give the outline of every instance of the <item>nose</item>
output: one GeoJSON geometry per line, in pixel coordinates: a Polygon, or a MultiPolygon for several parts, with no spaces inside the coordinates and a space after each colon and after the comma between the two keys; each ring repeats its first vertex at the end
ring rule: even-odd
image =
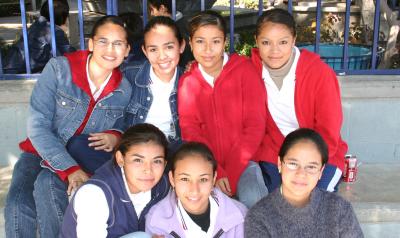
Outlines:
{"type": "Polygon", "coordinates": [[[190,194],[198,194],[199,192],[199,184],[196,182],[191,182],[190,185],[190,194]]]}
{"type": "Polygon", "coordinates": [[[143,167],[143,171],[145,174],[149,174],[151,171],[151,163],[149,162],[144,162],[143,167]]]}
{"type": "Polygon", "coordinates": [[[206,42],[208,43],[205,43],[205,50],[207,53],[212,52],[212,44],[210,42],[206,42]]]}
{"type": "Polygon", "coordinates": [[[158,52],[160,52],[159,55],[159,59],[163,59],[167,58],[167,55],[165,50],[162,49],[158,52]]]}
{"type": "Polygon", "coordinates": [[[301,167],[297,169],[296,174],[300,176],[306,176],[307,174],[307,173],[304,167],[301,167]]]}

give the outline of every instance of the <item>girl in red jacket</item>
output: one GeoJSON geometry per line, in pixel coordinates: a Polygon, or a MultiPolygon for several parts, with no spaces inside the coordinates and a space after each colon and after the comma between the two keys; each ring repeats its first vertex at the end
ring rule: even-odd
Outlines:
{"type": "Polygon", "coordinates": [[[347,150],[347,144],[341,139],[340,132],[342,121],[342,109],[338,81],[334,71],[326,64],[321,61],[320,56],[305,50],[300,51],[295,45],[296,32],[294,19],[287,11],[280,9],[274,9],[264,12],[258,19],[255,37],[258,48],[252,50],[252,60],[258,71],[262,76],[267,94],[267,109],[266,132],[262,143],[256,155],[256,159],[260,161],[260,165],[264,173],[264,179],[270,192],[280,185],[280,176],[277,169],[278,151],[286,135],[300,127],[311,128],[318,132],[328,144],[329,158],[317,187],[333,192],[341,177],[344,165],[344,157],[347,150]]]}
{"type": "Polygon", "coordinates": [[[265,105],[265,90],[261,79],[251,61],[236,54],[229,55],[224,52],[226,33],[226,26],[223,18],[218,14],[212,11],[205,11],[193,17],[189,22],[190,45],[197,63],[193,63],[189,71],[183,75],[179,82],[178,93],[178,110],[183,141],[195,141],[205,143],[213,152],[218,163],[217,179],[216,184],[228,196],[237,195],[239,199],[249,207],[267,193],[258,163],[250,162],[258,148],[265,133],[266,110],[265,105]]]}

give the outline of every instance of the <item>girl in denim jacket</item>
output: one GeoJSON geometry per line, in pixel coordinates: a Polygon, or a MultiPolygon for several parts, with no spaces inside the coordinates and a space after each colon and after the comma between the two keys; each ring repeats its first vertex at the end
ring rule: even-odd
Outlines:
{"type": "Polygon", "coordinates": [[[44,69],[33,90],[30,103],[30,114],[28,120],[28,138],[19,145],[23,152],[15,165],[10,189],[7,197],[5,211],[6,237],[35,237],[37,229],[42,237],[57,237],[65,209],[68,203],[68,195],[88,179],[88,172],[92,173],[104,160],[97,161],[96,151],[112,151],[115,137],[109,135],[121,133],[122,126],[114,125],[118,119],[123,117],[123,113],[129,101],[131,90],[130,84],[122,75],[118,68],[129,52],[129,46],[127,42],[127,34],[122,20],[114,16],[105,16],[95,23],[89,43],[89,50],[72,53],[65,56],[51,59],[44,69]],[[87,149],[89,157],[84,158],[97,166],[86,166],[84,161],[71,154],[76,146],[68,150],[68,143],[86,134],[83,146],[77,147],[87,149]],[[115,127],[117,131],[105,131],[115,127]]]}
{"type": "Polygon", "coordinates": [[[170,144],[170,148],[176,148],[180,141],[180,134],[177,110],[177,87],[179,78],[182,72],[178,65],[180,59],[180,55],[183,51],[185,47],[185,42],[178,28],[175,23],[171,18],[163,16],[158,16],[151,19],[146,26],[144,32],[144,42],[142,49],[148,60],[143,63],[133,62],[128,63],[123,71],[125,75],[132,84],[132,96],[127,110],[127,114],[125,118],[125,127],[139,123],[147,122],[154,125],[161,129],[167,137],[170,144]]]}

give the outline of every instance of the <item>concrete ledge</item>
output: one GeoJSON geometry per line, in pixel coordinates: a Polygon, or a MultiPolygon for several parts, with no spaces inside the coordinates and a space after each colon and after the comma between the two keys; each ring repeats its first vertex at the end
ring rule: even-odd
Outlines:
{"type": "Polygon", "coordinates": [[[374,75],[349,75],[347,76],[338,76],[339,81],[341,87],[342,99],[366,98],[370,99],[381,98],[400,98],[400,75],[382,75],[378,76],[374,75]]]}
{"type": "Polygon", "coordinates": [[[36,81],[37,80],[2,80],[4,81],[0,81],[0,104],[12,104],[25,103],[29,103],[30,98],[33,87],[36,81]]]}

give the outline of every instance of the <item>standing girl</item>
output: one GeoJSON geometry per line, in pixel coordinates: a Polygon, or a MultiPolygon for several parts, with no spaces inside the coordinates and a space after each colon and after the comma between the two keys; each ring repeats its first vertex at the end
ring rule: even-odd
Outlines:
{"type": "Polygon", "coordinates": [[[242,204],[228,197],[217,188],[215,188],[217,163],[213,156],[212,152],[203,144],[195,142],[191,142],[181,146],[171,161],[171,170],[169,173],[169,179],[173,189],[167,196],[150,210],[146,220],[146,232],[156,235],[175,238],[182,237],[198,238],[203,237],[243,237],[243,227],[244,217],[247,210],[242,204]]]}
{"type": "Polygon", "coordinates": [[[23,151],[14,168],[10,189],[7,197],[5,211],[5,228],[7,237],[36,237],[37,229],[42,237],[57,237],[65,209],[68,204],[68,195],[87,180],[88,176],[66,148],[67,142],[72,139],[86,134],[83,147],[92,147],[91,151],[112,151],[115,137],[104,131],[114,127],[121,132],[122,126],[115,125],[117,119],[122,118],[131,94],[131,88],[129,83],[122,75],[118,68],[129,52],[129,47],[127,43],[127,34],[122,20],[114,16],[105,16],[96,22],[89,40],[89,50],[72,53],[65,56],[51,59],[44,69],[33,90],[30,103],[30,114],[28,120],[28,139],[21,143],[20,147],[23,151]]]}
{"type": "Polygon", "coordinates": [[[339,237],[358,238],[364,237],[361,228],[350,203],[335,193],[330,193],[321,189],[316,187],[319,180],[320,180],[328,160],[328,152],[327,145],[319,134],[311,129],[302,128],[294,131],[287,135],[279,151],[278,166],[279,171],[282,177],[282,183],[281,188],[274,191],[266,197],[261,200],[248,212],[245,223],[245,237],[253,238],[276,237],[321,237],[332,238],[339,237]]]}
{"type": "Polygon", "coordinates": [[[265,12],[258,18],[255,39],[258,48],[252,50],[252,60],[264,82],[263,90],[267,92],[267,109],[266,132],[262,143],[255,157],[259,161],[264,173],[267,187],[270,192],[280,185],[280,177],[277,166],[278,151],[286,135],[300,127],[312,128],[322,135],[328,145],[329,158],[318,187],[330,191],[334,190],[341,177],[344,165],[344,157],[347,150],[347,144],[341,139],[340,132],[342,121],[342,111],[339,86],[335,73],[329,66],[322,61],[318,55],[305,50],[300,51],[295,45],[296,34],[294,18],[285,10],[281,9],[273,9],[265,12]]]}
{"type": "Polygon", "coordinates": [[[212,11],[205,11],[193,17],[190,22],[190,44],[197,63],[193,63],[189,72],[183,75],[179,83],[178,98],[178,108],[183,141],[196,141],[204,143],[212,150],[218,163],[218,169],[216,185],[221,191],[230,196],[237,195],[242,202],[249,206],[266,194],[266,190],[258,164],[250,161],[253,157],[265,133],[265,93],[262,89],[263,85],[261,80],[254,67],[249,60],[236,54],[229,55],[224,52],[226,35],[226,27],[225,22],[221,15],[212,11]]]}
{"type": "Polygon", "coordinates": [[[182,71],[178,66],[180,55],[183,51],[185,47],[185,43],[175,23],[171,18],[163,16],[158,16],[151,19],[146,26],[144,32],[144,42],[142,49],[148,60],[142,64],[138,64],[135,62],[130,62],[124,70],[125,76],[131,81],[132,87],[132,95],[125,120],[125,127],[139,123],[147,122],[154,125],[161,129],[167,137],[171,148],[177,147],[181,140],[178,120],[177,105],[177,90],[178,80],[182,71]]]}
{"type": "Polygon", "coordinates": [[[147,124],[138,124],[128,129],[123,135],[116,149],[115,159],[108,162],[98,170],[92,178],[76,192],[66,211],[62,227],[61,236],[70,238],[77,237],[117,237],[137,231],[144,231],[145,223],[145,217],[150,207],[166,196],[169,190],[169,185],[167,177],[163,175],[166,163],[165,157],[168,143],[163,133],[153,125],[147,124]]]}

